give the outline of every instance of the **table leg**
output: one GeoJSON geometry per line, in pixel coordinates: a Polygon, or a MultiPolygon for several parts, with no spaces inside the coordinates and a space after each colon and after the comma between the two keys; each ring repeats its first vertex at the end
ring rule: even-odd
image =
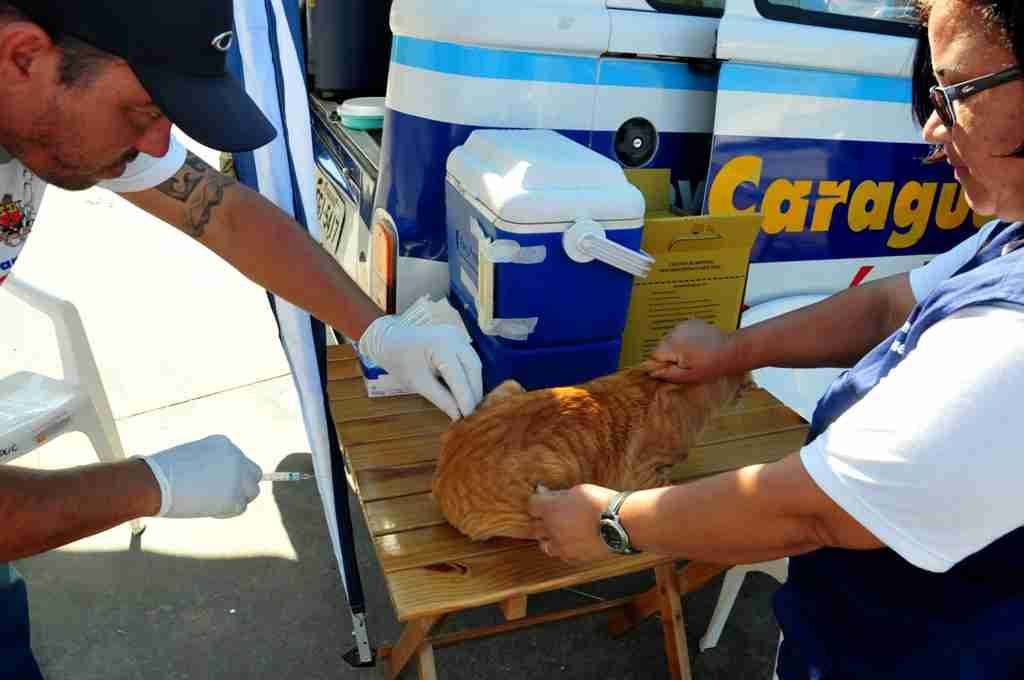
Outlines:
{"type": "MultiPolygon", "coordinates": [[[[621,613],[609,617],[607,628],[612,637],[620,637],[660,609],[659,588],[655,587],[637,596],[631,604],[623,609],[621,613]]],[[[696,591],[719,574],[728,569],[730,565],[691,561],[678,571],[679,590],[684,595],[696,591]]]]}
{"type": "Polygon", "coordinates": [[[527,609],[527,595],[520,595],[508,599],[498,604],[506,620],[511,621],[521,619],[526,617],[527,609]]]}
{"type": "Polygon", "coordinates": [[[420,680],[437,680],[437,676],[436,667],[434,659],[433,646],[429,641],[425,641],[420,647],[418,654],[418,667],[420,680]]]}
{"type": "Polygon", "coordinates": [[[669,669],[674,680],[692,680],[683,617],[681,594],[679,588],[679,580],[674,565],[668,564],[656,567],[656,571],[662,623],[669,669]]]}
{"type": "MultiPolygon", "coordinates": [[[[395,680],[401,673],[408,661],[415,655],[419,655],[427,637],[431,631],[443,621],[446,615],[433,615],[411,620],[404,627],[400,638],[391,650],[387,675],[388,680],[395,680]]],[[[433,667],[432,646],[428,653],[431,667],[433,667]]],[[[424,660],[420,655],[420,671],[422,677],[424,660]]]]}

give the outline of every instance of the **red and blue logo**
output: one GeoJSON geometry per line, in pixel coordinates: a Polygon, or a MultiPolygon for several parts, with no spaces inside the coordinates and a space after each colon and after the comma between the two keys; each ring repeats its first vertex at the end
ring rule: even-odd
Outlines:
{"type": "Polygon", "coordinates": [[[31,231],[33,222],[33,215],[23,202],[14,200],[11,194],[5,194],[0,201],[0,259],[0,285],[4,282],[17,259],[18,252],[31,231]]]}
{"type": "Polygon", "coordinates": [[[11,194],[5,194],[0,201],[0,242],[9,247],[13,248],[21,246],[30,233],[33,222],[32,216],[22,201],[15,201],[11,194]]]}

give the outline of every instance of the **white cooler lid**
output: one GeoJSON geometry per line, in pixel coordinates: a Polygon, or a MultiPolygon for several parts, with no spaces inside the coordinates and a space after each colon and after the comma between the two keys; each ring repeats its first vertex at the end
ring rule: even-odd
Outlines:
{"type": "Polygon", "coordinates": [[[584,217],[601,221],[642,219],[645,207],[642,193],[628,181],[617,163],[552,130],[477,130],[472,133],[465,144],[452,151],[447,162],[447,174],[503,221],[522,224],[535,224],[572,221],[584,217]]]}

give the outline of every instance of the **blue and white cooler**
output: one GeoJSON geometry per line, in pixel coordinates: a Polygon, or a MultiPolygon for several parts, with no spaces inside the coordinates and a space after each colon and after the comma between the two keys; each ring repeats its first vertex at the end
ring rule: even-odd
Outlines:
{"type": "Polygon", "coordinates": [[[634,277],[645,277],[655,260],[640,250],[644,220],[644,196],[627,180],[619,164],[551,130],[477,130],[448,157],[446,193],[447,231],[452,304],[462,313],[483,361],[486,389],[512,377],[530,389],[581,382],[616,370],[634,277]]]}

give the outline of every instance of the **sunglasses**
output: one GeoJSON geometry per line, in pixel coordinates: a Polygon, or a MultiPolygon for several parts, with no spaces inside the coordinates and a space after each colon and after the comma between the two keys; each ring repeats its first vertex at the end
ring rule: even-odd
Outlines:
{"type": "Polygon", "coordinates": [[[1022,78],[1022,73],[1019,66],[1014,66],[1001,71],[948,86],[932,86],[929,91],[929,97],[939,118],[947,128],[953,128],[957,123],[954,102],[966,99],[985,90],[1022,78]]]}

